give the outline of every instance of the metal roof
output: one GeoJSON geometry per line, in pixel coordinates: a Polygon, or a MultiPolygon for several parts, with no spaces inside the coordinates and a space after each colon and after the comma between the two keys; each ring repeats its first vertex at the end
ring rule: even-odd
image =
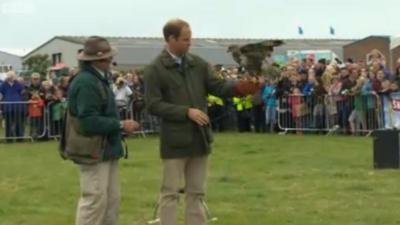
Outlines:
{"type": "MultiPolygon", "coordinates": [[[[116,57],[117,64],[128,64],[144,65],[149,63],[158,55],[165,45],[164,39],[159,37],[105,37],[110,43],[110,44],[118,49],[119,53],[116,57]]],[[[200,38],[192,38],[191,52],[200,56],[206,60],[214,64],[218,64],[231,65],[236,64],[233,60],[231,56],[227,51],[228,46],[233,45],[242,45],[264,41],[270,39],[244,39],[200,38]]],[[[329,49],[335,52],[339,55],[342,55],[342,47],[347,44],[354,42],[354,39],[282,39],[285,44],[275,49],[278,54],[283,54],[288,50],[318,50],[322,49],[327,50],[329,49]]],[[[56,36],[24,56],[24,59],[31,54],[55,39],[58,39],[77,44],[83,44],[88,36],[56,36]]]]}

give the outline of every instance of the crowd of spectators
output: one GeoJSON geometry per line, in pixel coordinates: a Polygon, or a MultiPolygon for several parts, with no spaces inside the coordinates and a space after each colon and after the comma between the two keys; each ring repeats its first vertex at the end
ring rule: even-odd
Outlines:
{"type": "MultiPolygon", "coordinates": [[[[261,83],[260,92],[252,96],[238,97],[223,99],[210,95],[208,97],[209,106],[208,111],[212,126],[215,131],[237,130],[241,132],[277,132],[281,129],[289,128],[300,133],[307,130],[314,131],[325,131],[332,128],[342,128],[345,133],[355,134],[359,131],[371,130],[379,127],[382,121],[379,109],[381,98],[399,90],[400,66],[400,60],[395,71],[390,71],[385,60],[379,52],[373,52],[367,61],[354,62],[351,58],[344,62],[337,59],[329,60],[323,59],[315,60],[312,56],[301,60],[297,59],[291,59],[284,65],[273,64],[263,69],[261,73],[256,75],[250,75],[244,68],[238,67],[225,68],[219,65],[214,66],[215,75],[222,79],[235,81],[242,80],[250,80],[261,83]]],[[[25,136],[40,140],[45,140],[60,135],[64,112],[67,106],[67,97],[68,83],[77,74],[77,69],[70,69],[68,73],[56,76],[54,70],[45,75],[34,72],[27,76],[19,76],[13,71],[8,72],[5,80],[0,82],[0,102],[1,122],[4,134],[8,141],[21,141],[25,136]]],[[[126,72],[112,71],[110,78],[121,119],[133,118],[140,121],[145,108],[143,79],[139,70],[133,70],[126,72]]]]}

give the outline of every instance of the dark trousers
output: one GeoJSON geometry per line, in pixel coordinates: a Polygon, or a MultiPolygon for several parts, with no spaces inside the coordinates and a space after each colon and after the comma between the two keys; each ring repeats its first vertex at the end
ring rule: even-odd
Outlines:
{"type": "Polygon", "coordinates": [[[120,116],[120,120],[125,120],[130,118],[130,116],[126,106],[122,107],[118,107],[119,114],[120,116]]]}
{"type": "Polygon", "coordinates": [[[376,110],[375,108],[371,109],[368,109],[367,112],[366,116],[367,122],[367,129],[370,130],[374,130],[378,128],[378,122],[376,110]]]}
{"type": "Polygon", "coordinates": [[[136,120],[134,121],[140,122],[144,119],[142,113],[143,112],[145,108],[145,104],[143,100],[136,100],[132,103],[131,108],[131,109],[133,113],[133,117],[132,119],[136,120]]]}
{"type": "Polygon", "coordinates": [[[62,120],[54,120],[50,122],[49,136],[57,136],[61,134],[61,132],[62,120]]]}
{"type": "Polygon", "coordinates": [[[22,110],[16,110],[18,111],[14,111],[4,112],[6,131],[5,136],[7,138],[23,138],[24,136],[25,115],[25,112],[22,110]]]}
{"type": "Polygon", "coordinates": [[[347,100],[339,101],[337,102],[338,116],[338,122],[340,126],[344,131],[346,134],[349,130],[349,122],[348,120],[352,110],[351,107],[351,100],[349,99],[345,99],[347,100]]]}
{"type": "Polygon", "coordinates": [[[239,132],[251,132],[251,114],[252,116],[251,110],[244,110],[242,111],[237,111],[237,115],[238,127],[239,132]]]}
{"type": "Polygon", "coordinates": [[[212,129],[214,131],[221,131],[221,132],[225,130],[225,116],[224,107],[219,105],[214,105],[208,108],[208,114],[210,118],[212,129]]]}
{"type": "Polygon", "coordinates": [[[266,125],[265,110],[262,104],[258,106],[254,106],[253,108],[254,126],[256,132],[258,133],[262,133],[266,132],[266,125]]]}
{"type": "Polygon", "coordinates": [[[30,133],[31,137],[36,138],[41,137],[45,135],[44,130],[44,122],[43,117],[30,117],[30,133]]]}

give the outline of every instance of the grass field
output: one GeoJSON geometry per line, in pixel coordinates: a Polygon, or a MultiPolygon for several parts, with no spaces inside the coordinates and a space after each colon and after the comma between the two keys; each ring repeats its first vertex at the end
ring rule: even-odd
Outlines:
{"type": "MultiPolygon", "coordinates": [[[[284,136],[248,134],[218,134],[214,146],[214,152],[211,158],[210,173],[208,181],[208,203],[213,214],[220,219],[214,224],[227,225],[290,225],[389,225],[400,224],[400,172],[393,170],[372,170],[372,140],[367,138],[308,136],[284,136]]],[[[73,225],[78,195],[78,169],[70,162],[61,160],[58,156],[55,142],[0,145],[0,225],[73,225]]],[[[160,161],[158,155],[158,141],[155,136],[145,139],[129,139],[131,158],[121,161],[122,200],[120,214],[120,225],[144,225],[152,215],[152,208],[157,198],[160,180],[160,161]]]]}

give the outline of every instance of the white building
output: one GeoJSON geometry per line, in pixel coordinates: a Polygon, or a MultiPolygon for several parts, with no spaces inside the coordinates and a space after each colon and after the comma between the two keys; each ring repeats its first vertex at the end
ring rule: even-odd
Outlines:
{"type": "Polygon", "coordinates": [[[4,80],[6,72],[12,69],[18,72],[22,70],[22,61],[21,57],[13,54],[2,51],[0,51],[0,80],[4,80]]]}

